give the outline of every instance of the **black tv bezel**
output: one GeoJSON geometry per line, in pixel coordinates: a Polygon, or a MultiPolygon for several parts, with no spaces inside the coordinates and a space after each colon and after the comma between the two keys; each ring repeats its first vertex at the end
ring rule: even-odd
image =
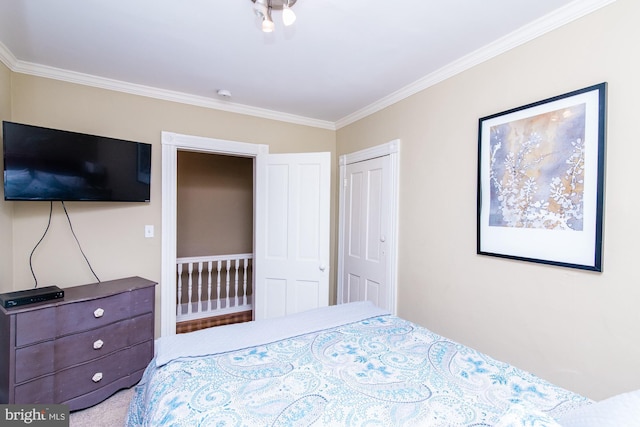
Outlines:
{"type": "Polygon", "coordinates": [[[152,144],[138,141],[127,140],[99,135],[46,127],[4,120],[3,123],[3,172],[2,176],[3,182],[3,195],[5,201],[19,202],[24,201],[37,201],[52,202],[56,201],[69,202],[97,202],[142,203],[149,203],[151,196],[151,170],[152,144]],[[113,142],[135,144],[139,147],[148,147],[148,160],[145,158],[145,173],[148,169],[148,175],[145,179],[146,188],[145,197],[115,198],[112,197],[108,198],[56,197],[52,196],[32,197],[23,197],[7,195],[7,185],[5,177],[7,168],[6,161],[6,124],[13,126],[17,126],[23,128],[30,128],[42,131],[68,135],[77,139],[80,138],[94,139],[103,142],[115,141],[113,142]]]}

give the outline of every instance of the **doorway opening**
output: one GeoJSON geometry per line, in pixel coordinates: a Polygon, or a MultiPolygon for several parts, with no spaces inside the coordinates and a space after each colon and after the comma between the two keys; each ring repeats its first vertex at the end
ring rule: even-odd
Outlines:
{"type": "MultiPolygon", "coordinates": [[[[255,208],[258,202],[258,196],[256,190],[257,175],[264,158],[268,152],[268,146],[259,144],[252,144],[165,132],[162,132],[162,250],[161,273],[161,336],[174,335],[177,331],[177,314],[181,307],[177,304],[178,286],[177,274],[178,242],[178,155],[183,156],[185,152],[247,158],[252,163],[253,175],[253,200],[252,205],[254,209],[252,222],[253,248],[256,247],[256,218],[255,208]]],[[[257,267],[253,265],[251,279],[251,290],[255,290],[255,279],[257,267]]]]}
{"type": "Polygon", "coordinates": [[[177,288],[176,333],[188,332],[209,327],[252,320],[253,305],[253,181],[253,158],[178,150],[177,162],[177,257],[176,262],[177,288]]]}

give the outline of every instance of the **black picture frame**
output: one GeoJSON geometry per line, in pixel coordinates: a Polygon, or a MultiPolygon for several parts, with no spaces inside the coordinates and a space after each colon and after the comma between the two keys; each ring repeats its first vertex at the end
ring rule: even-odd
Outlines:
{"type": "Polygon", "coordinates": [[[477,229],[477,254],[601,272],[602,268],[602,250],[607,82],[598,84],[492,115],[479,119],[478,146],[477,229]]]}

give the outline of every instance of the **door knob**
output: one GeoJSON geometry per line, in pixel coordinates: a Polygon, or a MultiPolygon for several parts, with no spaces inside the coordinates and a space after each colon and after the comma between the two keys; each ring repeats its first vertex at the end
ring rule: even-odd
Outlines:
{"type": "Polygon", "coordinates": [[[324,264],[321,264],[319,267],[320,271],[325,271],[326,267],[324,264]]]}

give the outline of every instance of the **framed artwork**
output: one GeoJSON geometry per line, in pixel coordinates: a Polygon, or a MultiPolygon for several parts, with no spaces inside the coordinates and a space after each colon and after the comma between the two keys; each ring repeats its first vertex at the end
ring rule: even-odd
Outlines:
{"type": "Polygon", "coordinates": [[[479,119],[478,157],[477,254],[486,255],[602,272],[602,252],[606,95],[607,83],[602,83],[479,119]]]}

